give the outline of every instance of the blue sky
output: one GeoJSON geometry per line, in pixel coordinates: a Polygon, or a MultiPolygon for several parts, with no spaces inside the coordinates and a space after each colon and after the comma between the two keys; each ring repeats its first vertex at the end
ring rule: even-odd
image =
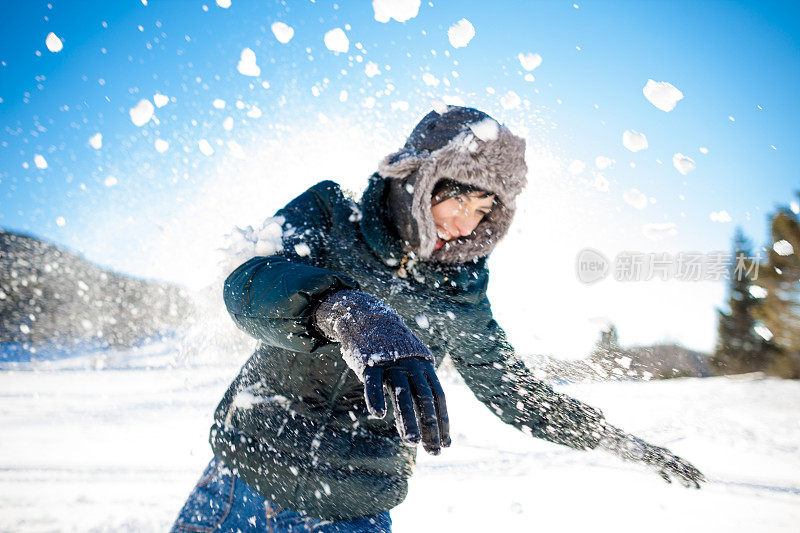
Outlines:
{"type": "MultiPolygon", "coordinates": [[[[230,228],[238,211],[267,216],[312,182],[333,177],[357,190],[385,153],[397,147],[434,98],[476,106],[528,133],[528,143],[547,161],[553,176],[529,176],[530,209],[548,202],[547,191],[561,186],[555,233],[602,225],[617,236],[614,241],[587,235],[585,245],[607,250],[645,247],[640,231],[644,223],[675,222],[678,234],[652,245],[652,250],[727,250],[736,223],[759,244],[765,243],[767,214],[778,204],[796,200],[800,111],[795,89],[800,85],[800,9],[795,2],[498,2],[422,2],[417,15],[405,22],[377,22],[371,2],[235,1],[226,10],[211,1],[171,0],[102,2],[56,1],[8,4],[0,26],[0,227],[38,236],[82,252],[91,261],[136,275],[185,282],[186,265],[153,249],[153,242],[167,234],[196,250],[209,236],[170,230],[175,224],[197,227],[216,217],[220,228],[230,228]],[[232,169],[257,162],[281,176],[264,178],[265,196],[241,194],[236,205],[215,205],[203,200],[232,169]],[[669,82],[685,94],[672,112],[659,111],[641,93],[647,79],[669,82]],[[171,98],[144,127],[133,124],[128,110],[159,92],[171,98]],[[476,28],[466,47],[455,48],[448,39],[448,28],[464,17],[476,28]],[[236,67],[244,47],[253,50],[262,73],[257,78],[240,74],[236,67]],[[324,34],[340,27],[350,40],[347,53],[334,53],[323,44],[324,34]],[[650,147],[634,154],[621,144],[624,130],[645,132],[650,147]],[[633,187],[652,199],[644,210],[633,209],[621,196],[633,187]],[[675,152],[694,159],[697,168],[684,177],[671,164],[675,152]],[[269,27],[280,20],[295,29],[292,40],[279,43],[269,27]],[[518,53],[539,53],[543,63],[530,73],[521,68],[518,53]],[[63,50],[53,54],[44,43],[51,31],[63,41],[63,50]],[[511,90],[521,98],[519,107],[505,108],[500,101],[511,90]],[[564,171],[573,160],[584,161],[587,170],[577,176],[564,171]],[[349,158],[337,143],[354,127],[349,158]],[[616,162],[602,172],[592,163],[600,154],[616,162]],[[610,182],[607,192],[593,188],[597,172],[610,182]],[[731,222],[711,222],[709,214],[726,210],[731,222]],[[244,149],[245,157],[231,158],[231,140],[244,149]],[[100,132],[103,147],[94,150],[87,141],[100,132]],[[205,156],[197,144],[205,138],[215,151],[205,156]],[[156,138],[170,143],[162,154],[153,147],[156,138]],[[380,73],[369,78],[364,69],[372,61],[380,73]],[[36,168],[35,154],[45,157],[47,169],[36,168]],[[437,87],[423,82],[426,71],[438,81],[437,87]],[[328,168],[318,160],[344,158],[328,168]],[[212,106],[215,98],[226,101],[223,110],[212,106]],[[199,217],[175,221],[177,212],[199,217]],[[231,130],[222,127],[227,116],[234,121],[231,130]]],[[[530,227],[521,222],[534,247],[553,227],[530,227]]],[[[701,304],[711,311],[721,297],[717,290],[701,304]]],[[[687,343],[708,349],[712,335],[687,343]]],[[[557,251],[571,260],[577,248],[557,251]]]]}

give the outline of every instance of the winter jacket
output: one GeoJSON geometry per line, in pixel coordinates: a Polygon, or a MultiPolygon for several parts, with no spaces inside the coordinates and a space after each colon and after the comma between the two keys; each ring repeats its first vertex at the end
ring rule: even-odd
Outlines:
{"type": "Polygon", "coordinates": [[[447,355],[477,398],[502,420],[536,437],[579,449],[595,448],[603,422],[601,412],[556,391],[533,377],[531,371],[515,356],[503,330],[494,319],[486,293],[489,276],[485,255],[462,263],[411,261],[385,207],[391,179],[375,173],[359,203],[347,197],[334,181],[319,182],[275,214],[284,217],[283,251],[279,255],[252,258],[234,270],[225,281],[223,298],[235,325],[259,340],[257,349],[243,367],[217,407],[209,440],[216,456],[259,493],[283,507],[299,510],[315,518],[342,519],[371,515],[397,506],[405,498],[415,459],[416,448],[400,443],[391,409],[384,419],[371,418],[366,411],[362,383],[343,361],[337,344],[326,339],[312,323],[314,305],[332,291],[355,288],[376,296],[394,308],[415,334],[430,348],[438,366],[447,355]]]}

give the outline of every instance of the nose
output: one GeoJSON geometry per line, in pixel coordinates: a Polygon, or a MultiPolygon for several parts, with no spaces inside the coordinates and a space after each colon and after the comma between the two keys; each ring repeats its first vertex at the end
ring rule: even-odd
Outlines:
{"type": "Polygon", "coordinates": [[[471,221],[465,216],[461,215],[455,217],[453,222],[456,229],[460,236],[464,237],[470,235],[475,228],[476,224],[471,221]]]}

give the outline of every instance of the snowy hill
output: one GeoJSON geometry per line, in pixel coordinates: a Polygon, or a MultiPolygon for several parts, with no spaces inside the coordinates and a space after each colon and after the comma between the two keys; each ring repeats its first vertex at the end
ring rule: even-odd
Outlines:
{"type": "MultiPolygon", "coordinates": [[[[566,385],[557,388],[601,408],[611,422],[672,450],[696,464],[711,481],[699,492],[665,484],[657,475],[598,452],[579,452],[528,437],[505,425],[476,400],[457,377],[444,379],[454,432],[454,445],[435,458],[421,453],[408,499],[392,513],[395,531],[587,531],[796,531],[800,512],[800,383],[769,378],[686,378],[653,382],[609,382],[566,385]]],[[[190,366],[179,362],[177,341],[170,340],[107,353],[103,371],[94,370],[78,358],[0,374],[0,531],[166,531],[211,455],[207,434],[214,408],[238,367],[233,364],[190,366]]]]}
{"type": "Polygon", "coordinates": [[[77,254],[36,238],[0,229],[0,343],[11,343],[17,346],[4,350],[6,357],[29,358],[34,351],[28,350],[28,345],[55,344],[69,346],[85,344],[129,346],[143,338],[185,322],[191,308],[186,292],[170,284],[133,278],[94,265],[77,254]]]}

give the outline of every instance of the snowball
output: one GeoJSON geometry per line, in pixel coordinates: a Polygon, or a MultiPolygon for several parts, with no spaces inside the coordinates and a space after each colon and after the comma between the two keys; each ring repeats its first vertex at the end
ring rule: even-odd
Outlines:
{"type": "Polygon", "coordinates": [[[642,210],[646,208],[648,203],[648,200],[646,195],[637,189],[634,188],[627,191],[623,194],[623,198],[626,203],[639,210],[642,210]]]}
{"type": "Polygon", "coordinates": [[[679,153],[675,153],[673,157],[673,164],[675,167],[681,174],[686,175],[695,168],[695,162],[689,157],[679,153]]]}
{"type": "Polygon", "coordinates": [[[636,152],[648,148],[648,143],[644,134],[631,130],[626,130],[623,134],[623,144],[629,151],[636,152]]]}
{"type": "Polygon", "coordinates": [[[655,240],[659,240],[676,235],[678,233],[676,224],[671,222],[667,222],[665,223],[649,223],[642,226],[642,232],[648,239],[655,240]]]}
{"type": "Polygon", "coordinates": [[[214,108],[219,109],[224,109],[226,105],[226,101],[218,98],[214,100],[213,100],[212,104],[214,108]]]}
{"type": "Polygon", "coordinates": [[[325,33],[324,40],[325,46],[330,50],[336,53],[346,53],[349,48],[349,41],[344,31],[340,28],[335,28],[325,33]]]}
{"type": "Polygon", "coordinates": [[[656,82],[649,78],[643,90],[643,94],[654,106],[663,111],[668,112],[674,109],[678,101],[683,98],[683,93],[668,82],[656,82]]]}
{"type": "Polygon", "coordinates": [[[794,251],[792,244],[785,240],[781,240],[773,243],[773,249],[778,255],[785,256],[791,255],[794,251]]]}
{"type": "Polygon", "coordinates": [[[520,97],[513,91],[508,91],[501,99],[501,104],[504,109],[513,109],[519,106],[521,102],[520,97]]]}
{"type": "Polygon", "coordinates": [[[702,154],[708,154],[709,151],[708,148],[704,147],[700,147],[699,150],[702,154]]]}
{"type": "Polygon", "coordinates": [[[117,178],[113,176],[108,176],[104,181],[104,185],[107,187],[111,187],[116,185],[118,182],[117,178]]]}
{"type": "Polygon", "coordinates": [[[466,47],[475,34],[475,30],[472,24],[467,19],[463,18],[449,27],[448,32],[448,37],[451,44],[454,48],[466,47]]]}
{"type": "Polygon", "coordinates": [[[63,216],[59,216],[58,218],[57,216],[56,222],[57,226],[61,227],[65,226],[66,222],[65,218],[63,216]]]}
{"type": "Polygon", "coordinates": [[[48,164],[46,160],[42,155],[38,154],[37,153],[34,157],[34,163],[36,167],[40,169],[44,169],[48,168],[48,164]]]}
{"type": "Polygon", "coordinates": [[[169,97],[165,95],[158,93],[156,93],[153,98],[153,102],[155,103],[156,107],[160,108],[163,107],[169,103],[169,97]]]}
{"type": "Polygon", "coordinates": [[[770,341],[773,337],[772,333],[766,326],[762,325],[758,325],[754,327],[755,332],[765,340],[770,341]]]}
{"type": "Polygon", "coordinates": [[[531,71],[541,65],[542,61],[542,57],[538,54],[530,53],[524,54],[520,53],[518,56],[521,65],[523,69],[527,71],[531,71]]]}
{"type": "Polygon", "coordinates": [[[159,153],[163,153],[168,150],[169,146],[168,142],[161,139],[156,139],[154,143],[155,148],[159,153]]]}
{"type": "Polygon", "coordinates": [[[216,4],[220,7],[224,9],[230,8],[231,4],[231,0],[216,0],[216,4]]]}
{"type": "Polygon", "coordinates": [[[239,63],[238,61],[237,69],[242,75],[255,77],[260,75],[260,67],[257,66],[256,61],[256,56],[253,50],[249,48],[244,48],[241,53],[239,63]]]}
{"type": "Polygon", "coordinates": [[[577,175],[581,174],[584,171],[586,166],[584,162],[579,160],[574,160],[568,165],[567,170],[570,174],[577,175]]]}
{"type": "Polygon", "coordinates": [[[432,87],[436,87],[439,85],[440,81],[434,76],[431,73],[427,72],[423,74],[422,79],[425,84],[432,87]]]}
{"type": "Polygon", "coordinates": [[[365,72],[366,76],[371,78],[375,76],[380,74],[380,70],[377,63],[369,61],[365,68],[365,72]]]}
{"type": "Polygon", "coordinates": [[[721,211],[711,212],[709,215],[710,220],[714,222],[726,223],[732,220],[729,214],[726,210],[719,210],[721,211]]]}
{"type": "Polygon", "coordinates": [[[449,106],[442,100],[436,99],[432,99],[431,104],[434,111],[440,115],[444,114],[449,110],[449,106]]]}
{"type": "Polygon", "coordinates": [[[54,33],[50,32],[46,37],[46,45],[49,51],[56,53],[60,52],[63,48],[63,44],[60,38],[54,33]]]}
{"type": "Polygon", "coordinates": [[[293,37],[294,33],[294,29],[286,24],[282,22],[276,22],[271,25],[271,29],[277,40],[281,43],[285,44],[289,42],[293,37]]]}
{"type": "Polygon", "coordinates": [[[143,99],[134,107],[129,110],[129,114],[132,121],[137,127],[143,126],[150,121],[153,116],[154,108],[153,104],[148,99],[143,99]]]}
{"type": "Polygon", "coordinates": [[[206,139],[201,139],[198,143],[199,148],[202,153],[207,156],[211,156],[214,152],[213,148],[211,146],[206,139]]]}
{"type": "Polygon", "coordinates": [[[595,158],[595,165],[598,169],[602,170],[607,168],[611,166],[615,161],[612,159],[605,156],[599,156],[595,158]]]}
{"type": "Polygon", "coordinates": [[[374,11],[374,17],[376,21],[383,23],[387,23],[390,19],[394,19],[399,22],[404,22],[417,16],[421,2],[421,0],[373,0],[372,4],[374,11]]]}
{"type": "Polygon", "coordinates": [[[401,101],[392,102],[391,104],[391,108],[394,112],[394,110],[406,111],[410,108],[408,102],[400,100],[401,101]]]}
{"type": "Polygon", "coordinates": [[[92,148],[93,148],[98,150],[102,148],[102,134],[100,133],[96,133],[96,134],[91,137],[90,136],[89,143],[92,148]]]}
{"type": "Polygon", "coordinates": [[[499,134],[499,125],[493,118],[486,118],[482,120],[468,125],[469,127],[475,135],[476,137],[485,142],[497,139],[499,134]]]}
{"type": "Polygon", "coordinates": [[[253,118],[259,118],[263,115],[262,111],[258,107],[254,105],[248,110],[247,115],[248,117],[253,118]]]}
{"type": "Polygon", "coordinates": [[[234,121],[232,117],[226,117],[226,118],[223,122],[223,127],[226,131],[230,131],[232,130],[234,125],[234,121]]]}
{"type": "Polygon", "coordinates": [[[766,289],[758,285],[750,285],[749,291],[752,296],[756,298],[762,298],[766,297],[768,293],[767,293],[766,289]]]}

